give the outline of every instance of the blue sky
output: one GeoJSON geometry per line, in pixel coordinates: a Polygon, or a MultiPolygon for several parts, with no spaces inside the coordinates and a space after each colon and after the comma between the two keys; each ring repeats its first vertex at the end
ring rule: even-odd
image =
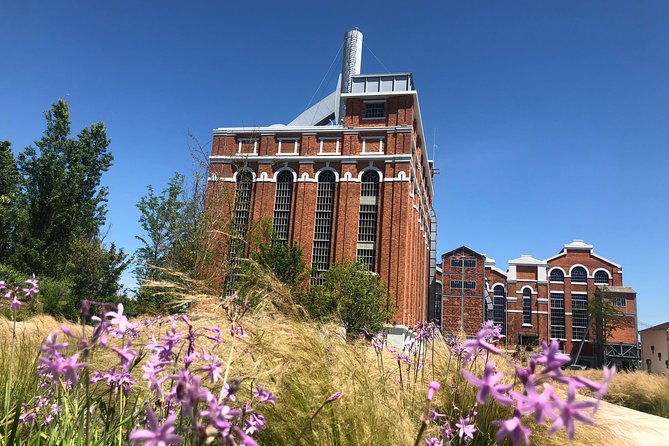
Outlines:
{"type": "MultiPolygon", "coordinates": [[[[39,138],[44,128],[42,113],[61,96],[69,101],[75,131],[97,120],[106,122],[116,162],[103,181],[110,187],[109,238],[131,252],[137,247],[138,215],[135,205],[150,183],[161,189],[173,172],[190,170],[189,133],[208,146],[212,127],[287,123],[305,108],[336,54],[345,31],[356,26],[364,32],[363,72],[413,71],[419,93],[428,143],[436,130],[436,163],[442,172],[436,179],[435,207],[439,221],[439,252],[465,244],[498,260],[498,266],[506,269],[506,260],[526,253],[545,259],[575,238],[594,244],[596,252],[623,265],[625,283],[638,291],[640,320],[651,325],[669,320],[666,287],[662,286],[669,260],[669,153],[669,3],[662,1],[613,2],[609,1],[347,2],[229,2],[33,1],[0,3],[0,139],[10,139],[17,151],[39,138]]],[[[335,87],[336,77],[330,73],[316,99],[335,87]]]]}

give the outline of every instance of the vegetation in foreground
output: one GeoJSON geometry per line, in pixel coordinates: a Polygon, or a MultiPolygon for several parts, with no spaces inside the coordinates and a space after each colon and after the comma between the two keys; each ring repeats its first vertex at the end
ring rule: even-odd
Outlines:
{"type": "MultiPolygon", "coordinates": [[[[603,399],[609,402],[653,415],[669,418],[669,377],[664,375],[651,374],[641,371],[617,373],[609,385],[608,392],[603,399]]],[[[599,370],[588,370],[579,373],[594,380],[601,379],[603,373],[599,370]]]]}
{"type": "MultiPolygon", "coordinates": [[[[564,361],[552,345],[516,371],[496,354],[497,328],[485,325],[476,340],[444,342],[431,324],[418,324],[416,340],[401,352],[385,347],[382,335],[368,341],[349,342],[331,326],[305,322],[278,312],[269,295],[254,309],[236,295],[221,305],[196,308],[189,314],[128,321],[121,305],[111,310],[88,301],[81,312],[86,317],[100,313],[105,315],[90,326],[61,325],[50,319],[13,322],[3,331],[0,374],[4,391],[0,432],[4,444],[128,444],[296,444],[324,445],[451,444],[490,444],[507,441],[517,444],[542,444],[565,442],[564,437],[547,437],[543,423],[552,431],[565,429],[572,438],[574,420],[586,420],[597,404],[592,401],[575,402],[573,392],[581,386],[603,394],[607,379],[600,383],[563,377],[559,367],[564,361]],[[568,382],[570,391],[567,400],[556,397],[548,383],[553,380],[568,382]]],[[[6,290],[13,313],[21,310],[19,295],[32,296],[39,290],[33,278],[25,289],[6,290]]],[[[597,435],[597,428],[587,428],[588,443],[597,435]]]]}

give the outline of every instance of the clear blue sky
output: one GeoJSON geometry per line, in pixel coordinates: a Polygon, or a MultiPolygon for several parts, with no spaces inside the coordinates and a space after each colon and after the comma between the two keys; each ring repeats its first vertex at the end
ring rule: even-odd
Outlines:
{"type": "MultiPolygon", "coordinates": [[[[419,92],[429,145],[436,130],[438,148],[435,208],[439,219],[439,252],[465,244],[498,260],[498,266],[506,269],[506,260],[527,253],[543,259],[558,252],[564,243],[579,238],[595,245],[596,252],[623,265],[625,283],[638,291],[640,321],[653,324],[669,320],[665,281],[668,275],[669,247],[669,5],[666,1],[612,1],[343,2],[241,2],[33,1],[0,3],[0,139],[10,139],[17,151],[39,138],[44,128],[42,113],[61,96],[70,102],[74,130],[103,119],[108,129],[116,162],[104,180],[110,188],[109,237],[131,253],[137,247],[138,215],[135,205],[149,183],[161,188],[174,171],[189,170],[188,133],[209,144],[212,127],[287,123],[305,108],[340,46],[344,31],[356,26],[364,32],[363,72],[413,71],[419,92]]],[[[337,78],[328,76],[319,96],[334,88],[337,78]]]]}

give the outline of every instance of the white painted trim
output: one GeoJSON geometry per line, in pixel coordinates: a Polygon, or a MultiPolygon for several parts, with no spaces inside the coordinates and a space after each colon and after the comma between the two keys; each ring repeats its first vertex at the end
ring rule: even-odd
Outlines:
{"type": "Polygon", "coordinates": [[[571,293],[569,294],[575,295],[573,294],[582,295],[586,295],[590,294],[588,292],[576,291],[571,291],[571,293]]]}
{"type": "Polygon", "coordinates": [[[278,143],[277,148],[277,150],[276,154],[279,155],[299,155],[299,144],[300,138],[296,137],[292,137],[294,138],[277,138],[278,143]],[[282,143],[285,142],[290,142],[290,141],[294,142],[293,152],[282,152],[282,143]]]}
{"type": "Polygon", "coordinates": [[[256,179],[256,173],[251,169],[246,167],[242,167],[233,173],[233,177],[232,178],[233,182],[237,182],[237,175],[239,172],[246,171],[250,172],[252,175],[253,180],[255,183],[256,179]]]}
{"type": "Polygon", "coordinates": [[[531,286],[527,285],[524,286],[520,289],[522,290],[516,291],[517,294],[521,294],[522,295],[525,289],[529,288],[531,292],[532,295],[536,295],[538,294],[531,286]]]}
{"type": "Polygon", "coordinates": [[[266,173],[268,172],[261,172],[257,179],[256,178],[255,182],[276,182],[272,179],[270,179],[268,174],[266,173]]]}
{"type": "Polygon", "coordinates": [[[304,134],[309,133],[312,135],[319,133],[353,133],[364,132],[364,133],[385,131],[386,132],[405,132],[410,133],[414,131],[413,125],[390,126],[358,127],[346,128],[342,126],[287,126],[267,127],[229,127],[213,128],[213,136],[232,136],[238,134],[254,134],[268,132],[273,134],[290,133],[292,134],[297,133],[304,134]]]}
{"type": "MultiPolygon", "coordinates": [[[[570,267],[569,272],[570,282],[573,269],[580,266],[581,267],[585,269],[586,273],[586,277],[591,277],[587,268],[585,265],[579,264],[575,264],[570,267]]],[[[584,283],[582,282],[571,282],[574,283],[584,283]]]]}
{"type": "MultiPolygon", "coordinates": [[[[557,266],[553,266],[555,267],[551,267],[548,271],[548,276],[550,281],[550,275],[553,270],[558,270],[562,271],[563,275],[563,278],[567,276],[566,272],[565,271],[562,267],[557,266]]],[[[564,283],[564,279],[562,282],[556,281],[552,281],[551,279],[551,283],[564,283]]]]}
{"type": "Polygon", "coordinates": [[[362,176],[366,171],[371,170],[375,171],[378,175],[379,179],[379,182],[383,182],[384,180],[382,172],[377,168],[373,166],[367,166],[359,172],[358,177],[358,181],[361,181],[362,177],[362,176]]]}
{"type": "Polygon", "coordinates": [[[257,138],[237,138],[238,146],[237,154],[240,155],[257,155],[258,153],[258,143],[259,139],[257,138]],[[251,140],[254,144],[253,151],[253,153],[242,153],[242,143],[245,142],[251,142],[251,140]]]}
{"type": "Polygon", "coordinates": [[[594,279],[595,275],[598,271],[604,271],[607,275],[609,280],[613,279],[611,273],[607,270],[603,268],[598,268],[594,270],[592,274],[592,278],[594,279]]]}
{"type": "Polygon", "coordinates": [[[523,322],[522,327],[533,327],[533,325],[528,323],[524,323],[523,322]]]}
{"type": "Polygon", "coordinates": [[[506,309],[508,310],[504,310],[508,313],[523,313],[523,310],[510,309],[506,309]]]}
{"type": "Polygon", "coordinates": [[[290,155],[264,156],[253,156],[253,158],[248,158],[247,154],[232,156],[221,156],[223,155],[210,156],[209,159],[212,163],[233,162],[242,159],[248,159],[252,161],[261,161],[265,160],[272,161],[280,160],[284,161],[297,161],[306,163],[311,162],[334,161],[367,162],[376,160],[381,161],[400,163],[411,163],[411,155],[405,154],[386,155],[380,154],[369,154],[364,156],[360,155],[318,155],[312,156],[290,155]]]}
{"type": "Polygon", "coordinates": [[[385,137],[381,136],[373,137],[374,136],[370,136],[366,137],[361,137],[362,143],[362,149],[361,154],[383,154],[384,152],[384,145],[385,137]],[[366,148],[367,140],[372,141],[378,141],[379,145],[379,147],[378,151],[370,152],[366,151],[366,148]]]}
{"type": "Polygon", "coordinates": [[[341,155],[341,151],[342,137],[318,137],[319,144],[319,150],[318,155],[341,155]],[[326,141],[335,141],[336,143],[335,152],[323,152],[323,143],[326,141]]]}
{"type": "Polygon", "coordinates": [[[546,311],[534,311],[533,309],[532,314],[542,314],[546,315],[549,313],[546,311]]]}
{"type": "Polygon", "coordinates": [[[494,288],[497,286],[501,285],[503,287],[505,295],[506,296],[507,289],[506,288],[505,284],[500,282],[495,282],[489,289],[489,290],[494,292],[494,288]]]}
{"type": "Polygon", "coordinates": [[[621,265],[607,259],[593,252],[591,252],[591,256],[608,263],[615,267],[620,268],[621,268],[621,265]]]}
{"type": "Polygon", "coordinates": [[[345,172],[344,174],[339,181],[342,182],[360,182],[360,179],[354,178],[350,172],[345,172]]]}
{"type": "Polygon", "coordinates": [[[297,182],[297,173],[292,168],[285,166],[276,171],[273,176],[274,183],[275,181],[276,183],[279,174],[283,171],[290,171],[293,175],[293,182],[297,182]]]}
{"type": "Polygon", "coordinates": [[[310,178],[308,173],[307,172],[303,172],[301,176],[297,180],[297,182],[310,182],[317,183],[317,180],[313,178],[310,178]]]}
{"type": "Polygon", "coordinates": [[[508,297],[506,298],[507,302],[517,302],[517,297],[508,297]]]}
{"type": "Polygon", "coordinates": [[[334,168],[327,166],[322,168],[315,173],[315,181],[318,182],[318,178],[321,172],[328,170],[332,171],[335,175],[335,183],[339,182],[339,174],[334,168]]]}
{"type": "Polygon", "coordinates": [[[537,302],[539,303],[543,303],[547,304],[549,301],[549,299],[547,298],[537,298],[537,302]]]}

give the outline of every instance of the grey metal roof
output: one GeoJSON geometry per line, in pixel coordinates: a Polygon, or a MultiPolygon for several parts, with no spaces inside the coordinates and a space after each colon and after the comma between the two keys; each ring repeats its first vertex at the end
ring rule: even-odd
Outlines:
{"type": "Polygon", "coordinates": [[[632,293],[636,294],[636,292],[632,287],[624,286],[601,286],[600,288],[604,291],[606,291],[614,293],[632,293]]]}

